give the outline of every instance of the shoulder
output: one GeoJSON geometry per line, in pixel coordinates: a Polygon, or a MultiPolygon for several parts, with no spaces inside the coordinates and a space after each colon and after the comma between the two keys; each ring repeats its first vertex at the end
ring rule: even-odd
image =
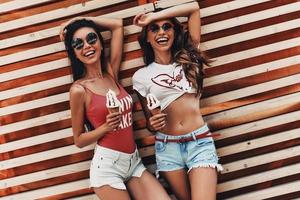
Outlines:
{"type": "Polygon", "coordinates": [[[135,72],[132,78],[135,80],[146,78],[144,77],[146,76],[148,71],[149,71],[148,67],[145,67],[141,68],[135,72]]]}
{"type": "Polygon", "coordinates": [[[71,85],[69,92],[70,92],[70,98],[77,98],[75,99],[83,97],[85,94],[85,89],[83,83],[84,82],[79,80],[75,82],[71,85]]]}

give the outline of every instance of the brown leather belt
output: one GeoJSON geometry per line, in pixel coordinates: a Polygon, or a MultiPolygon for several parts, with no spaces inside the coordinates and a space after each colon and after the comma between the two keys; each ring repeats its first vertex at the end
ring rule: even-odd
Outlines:
{"type": "Polygon", "coordinates": [[[178,139],[174,139],[156,138],[155,136],[155,139],[156,141],[167,142],[186,143],[185,142],[195,141],[193,140],[207,137],[215,137],[221,135],[217,133],[212,134],[208,134],[211,132],[209,131],[207,131],[203,133],[195,136],[195,139],[191,136],[192,137],[185,137],[178,139]]]}

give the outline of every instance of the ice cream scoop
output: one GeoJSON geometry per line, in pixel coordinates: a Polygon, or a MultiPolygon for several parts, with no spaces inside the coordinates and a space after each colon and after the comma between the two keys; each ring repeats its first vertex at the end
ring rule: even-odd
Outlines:
{"type": "Polygon", "coordinates": [[[147,106],[153,116],[154,115],[160,113],[161,113],[160,102],[154,94],[150,93],[146,96],[147,102],[147,106]]]}
{"type": "Polygon", "coordinates": [[[108,109],[110,113],[117,112],[119,112],[120,102],[117,98],[115,92],[109,89],[107,93],[106,94],[106,106],[108,109]]]}

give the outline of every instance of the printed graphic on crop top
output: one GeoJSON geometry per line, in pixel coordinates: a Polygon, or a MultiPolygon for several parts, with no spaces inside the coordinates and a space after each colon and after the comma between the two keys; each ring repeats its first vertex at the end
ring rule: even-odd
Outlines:
{"type": "Polygon", "coordinates": [[[162,87],[171,88],[176,89],[182,91],[190,92],[192,88],[191,84],[185,77],[183,69],[180,67],[175,67],[172,76],[168,74],[164,73],[158,75],[152,78],[151,79],[151,80],[153,83],[162,87]]]}

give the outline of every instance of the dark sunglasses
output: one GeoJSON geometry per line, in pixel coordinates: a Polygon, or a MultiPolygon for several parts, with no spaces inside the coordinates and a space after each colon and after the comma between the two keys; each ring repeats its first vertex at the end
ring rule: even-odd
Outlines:
{"type": "MultiPolygon", "coordinates": [[[[71,44],[72,48],[79,50],[83,48],[84,44],[84,41],[80,38],[75,38],[73,39],[71,44]]],[[[91,45],[95,44],[97,42],[98,38],[97,34],[93,32],[91,32],[86,35],[86,42],[91,45]]]]}
{"type": "Polygon", "coordinates": [[[168,23],[164,23],[162,26],[158,26],[160,25],[153,23],[155,24],[151,24],[149,27],[149,30],[154,33],[160,32],[159,31],[161,27],[162,29],[162,30],[166,32],[173,28],[173,25],[172,24],[167,22],[168,23]]]}

